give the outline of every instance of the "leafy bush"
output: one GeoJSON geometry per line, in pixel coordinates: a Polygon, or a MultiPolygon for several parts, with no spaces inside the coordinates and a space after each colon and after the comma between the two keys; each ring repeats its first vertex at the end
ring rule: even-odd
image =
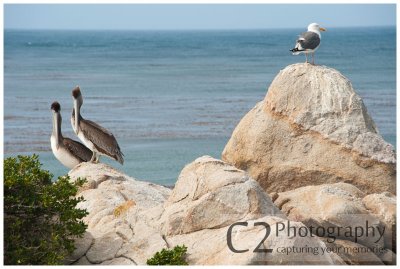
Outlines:
{"type": "Polygon", "coordinates": [[[75,250],[73,237],[81,237],[87,228],[81,219],[88,214],[85,210],[74,208],[83,198],[75,198],[79,187],[86,181],[79,178],[75,183],[70,183],[68,176],[58,178],[56,182],[52,182],[53,175],[42,169],[37,155],[31,156],[18,156],[18,158],[11,157],[4,160],[4,263],[13,265],[26,264],[38,265],[45,264],[60,264],[65,256],[75,250]]]}
{"type": "Polygon", "coordinates": [[[147,260],[147,265],[188,265],[188,264],[185,259],[187,249],[188,248],[184,245],[180,246],[176,246],[171,250],[166,249],[162,249],[161,251],[156,253],[153,257],[147,260]]]}

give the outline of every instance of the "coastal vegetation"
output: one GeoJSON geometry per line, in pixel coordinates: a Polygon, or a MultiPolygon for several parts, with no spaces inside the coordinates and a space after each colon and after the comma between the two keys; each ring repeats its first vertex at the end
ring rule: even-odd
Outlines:
{"type": "Polygon", "coordinates": [[[185,259],[187,248],[185,245],[179,246],[180,245],[176,246],[172,249],[166,249],[164,248],[160,251],[155,253],[155,255],[151,258],[147,260],[147,265],[188,265],[188,264],[185,259]]]}
{"type": "Polygon", "coordinates": [[[74,250],[74,238],[83,236],[87,226],[81,219],[88,214],[86,210],[75,207],[84,198],[75,196],[79,187],[83,185],[85,179],[79,179],[71,183],[68,176],[59,177],[55,182],[52,181],[53,175],[47,171],[42,169],[38,155],[10,157],[4,160],[4,263],[10,265],[49,265],[62,264],[63,259],[74,250]]]}

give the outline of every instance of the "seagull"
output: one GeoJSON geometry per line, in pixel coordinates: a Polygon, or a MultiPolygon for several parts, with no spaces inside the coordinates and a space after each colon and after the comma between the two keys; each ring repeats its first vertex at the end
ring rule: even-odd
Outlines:
{"type": "Polygon", "coordinates": [[[92,151],[91,151],[81,143],[65,137],[64,138],[61,132],[61,124],[62,120],[60,112],[60,104],[57,102],[53,102],[51,106],[51,110],[53,111],[53,129],[52,134],[50,139],[52,151],[55,157],[66,167],[71,169],[80,163],[89,161],[92,155],[92,151]]]}
{"type": "Polygon", "coordinates": [[[106,155],[122,164],[124,163],[123,155],[117,142],[113,134],[106,129],[94,122],[83,118],[80,113],[80,109],[83,103],[83,98],[79,86],[72,90],[72,95],[74,102],[74,107],[72,112],[71,121],[72,126],[75,133],[78,137],[89,149],[93,151],[93,154],[90,162],[98,163],[99,159],[99,155],[106,155]]]}
{"type": "Polygon", "coordinates": [[[326,31],[326,29],[319,26],[319,24],[315,23],[311,23],[308,27],[308,31],[301,34],[297,40],[296,43],[295,48],[294,48],[290,50],[293,54],[293,55],[297,55],[301,53],[304,53],[306,57],[306,63],[308,63],[308,54],[311,53],[312,55],[312,63],[314,66],[314,54],[315,52],[318,48],[320,44],[321,36],[320,31],[326,31]]]}

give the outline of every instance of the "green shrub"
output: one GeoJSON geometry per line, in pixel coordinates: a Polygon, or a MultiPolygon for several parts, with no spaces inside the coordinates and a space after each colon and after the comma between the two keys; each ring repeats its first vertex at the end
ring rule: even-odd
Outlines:
{"type": "Polygon", "coordinates": [[[153,257],[147,260],[147,265],[188,265],[188,264],[185,259],[187,249],[188,248],[184,245],[180,246],[176,246],[171,250],[166,249],[162,249],[161,251],[156,253],[153,257]]]}
{"type": "Polygon", "coordinates": [[[25,156],[11,157],[4,160],[4,263],[15,265],[23,264],[40,265],[49,264],[47,265],[61,264],[64,257],[75,249],[73,237],[82,236],[87,227],[81,219],[88,214],[85,210],[74,208],[83,198],[75,198],[78,189],[86,180],[79,179],[73,183],[69,182],[68,176],[58,178],[56,182],[52,182],[53,175],[42,169],[37,155],[25,156]]]}

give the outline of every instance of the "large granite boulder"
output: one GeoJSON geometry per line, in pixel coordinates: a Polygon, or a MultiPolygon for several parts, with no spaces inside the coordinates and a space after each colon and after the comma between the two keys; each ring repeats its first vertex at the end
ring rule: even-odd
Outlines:
{"type": "MultiPolygon", "coordinates": [[[[254,179],[249,177],[247,173],[219,160],[204,155],[184,168],[173,191],[154,184],[138,181],[104,164],[81,163],[69,173],[72,179],[84,177],[89,179],[89,183],[81,189],[80,194],[86,199],[77,206],[88,210],[89,214],[84,220],[88,225],[87,234],[82,238],[76,240],[77,249],[65,262],[80,265],[96,264],[107,265],[123,264],[142,265],[159,250],[184,244],[188,247],[187,258],[190,265],[216,265],[233,264],[237,265],[260,264],[344,264],[343,260],[335,253],[293,253],[289,255],[282,250],[309,247],[320,249],[325,248],[325,242],[310,234],[300,237],[287,234],[285,230],[278,231],[280,226],[286,224],[288,220],[254,179]],[[228,233],[231,233],[231,243],[234,249],[249,249],[242,253],[234,253],[228,242],[228,233]],[[272,253],[252,252],[257,246],[261,249],[272,249],[272,253]],[[266,225],[270,225],[270,234],[263,240],[267,232],[266,225]],[[229,227],[238,222],[246,222],[246,226],[240,225],[229,227]]],[[[290,224],[297,229],[306,229],[303,223],[294,221],[290,224]]]]}
{"type": "Polygon", "coordinates": [[[222,154],[222,159],[240,169],[248,171],[251,177],[257,180],[268,193],[285,191],[304,186],[340,182],[346,182],[352,184],[367,194],[386,192],[395,193],[396,163],[393,146],[383,140],[360,97],[356,94],[349,80],[337,71],[328,67],[305,64],[293,64],[280,71],[270,86],[264,101],[260,102],[249,112],[244,117],[235,129],[222,154]]]}
{"type": "Polygon", "coordinates": [[[396,197],[388,193],[366,195],[355,186],[345,183],[335,183],[302,187],[286,192],[272,194],[274,202],[286,215],[289,220],[301,222],[312,230],[314,234],[322,238],[326,244],[348,264],[394,264],[395,256],[392,250],[396,244],[395,231],[396,209],[396,197]]]}
{"type": "MultiPolygon", "coordinates": [[[[289,255],[279,250],[289,249],[293,247],[300,248],[308,247],[317,248],[324,248],[325,244],[318,238],[309,235],[303,237],[287,234],[285,229],[276,233],[283,225],[287,225],[287,219],[273,203],[269,196],[265,193],[256,181],[249,177],[247,173],[221,161],[208,156],[204,156],[195,160],[183,169],[170,196],[164,205],[165,209],[160,219],[161,231],[169,246],[185,244],[188,248],[188,258],[189,264],[204,265],[239,265],[262,264],[342,264],[343,260],[335,254],[293,253],[289,255]],[[232,246],[240,250],[249,250],[242,253],[235,253],[229,246],[228,233],[230,233],[232,246]],[[255,223],[268,223],[270,230],[269,236],[262,242],[267,230],[264,225],[255,225],[255,223]],[[260,244],[260,249],[272,249],[272,253],[252,252],[260,244]],[[246,223],[246,227],[242,225],[235,226],[229,231],[230,226],[239,222],[246,223]]],[[[299,222],[292,222],[292,226],[298,229],[306,226],[299,222]]]]}
{"type": "Polygon", "coordinates": [[[316,234],[320,233],[321,236],[329,236],[333,239],[342,239],[355,242],[370,247],[384,247],[384,236],[387,231],[384,225],[379,218],[370,212],[364,205],[362,199],[365,195],[357,188],[352,185],[344,183],[337,183],[333,184],[325,184],[317,186],[308,186],[285,192],[278,194],[274,202],[287,216],[290,220],[303,222],[307,227],[313,226],[316,234]],[[371,232],[367,235],[367,228],[371,232]],[[320,231],[316,230],[320,227],[320,231]]]}
{"type": "MultiPolygon", "coordinates": [[[[87,232],[84,237],[76,240],[76,250],[71,256],[67,258],[66,262],[79,265],[86,264],[143,264],[149,255],[153,255],[157,251],[167,246],[161,235],[157,244],[152,244],[151,237],[146,240],[147,245],[140,246],[141,251],[136,251],[134,257],[126,250],[139,240],[139,236],[133,235],[145,233],[138,230],[140,226],[136,224],[136,216],[143,214],[150,214],[163,204],[172,191],[170,189],[151,183],[136,180],[105,164],[81,163],[70,171],[69,175],[72,180],[79,178],[86,178],[88,182],[79,190],[78,196],[83,196],[85,201],[79,203],[78,207],[87,210],[90,214],[83,219],[88,226],[87,232]]],[[[145,227],[148,234],[153,231],[151,226],[145,227]]]]}
{"type": "Polygon", "coordinates": [[[161,219],[165,235],[173,235],[185,233],[189,233],[205,229],[213,229],[227,226],[239,221],[259,218],[267,215],[284,217],[256,181],[250,178],[245,172],[227,164],[221,161],[208,156],[203,156],[185,167],[182,171],[176,183],[171,195],[165,204],[165,210],[161,219]]]}
{"type": "Polygon", "coordinates": [[[395,196],[388,192],[383,193],[366,195],[363,199],[364,206],[378,218],[382,221],[385,226],[386,231],[385,236],[385,246],[389,249],[395,249],[396,245],[396,238],[395,234],[396,228],[396,196],[395,196]]]}
{"type": "MultiPolygon", "coordinates": [[[[248,226],[239,226],[232,230],[231,236],[232,240],[232,247],[236,250],[242,251],[248,250],[242,253],[236,253],[231,250],[227,243],[228,226],[217,229],[210,229],[202,230],[188,234],[183,234],[167,237],[167,242],[171,245],[185,244],[188,248],[188,260],[189,264],[202,265],[342,265],[346,263],[335,253],[322,252],[326,247],[325,243],[315,236],[308,235],[304,237],[288,235],[286,230],[280,232],[276,235],[281,226],[287,224],[287,220],[278,217],[266,216],[265,217],[249,221],[247,221],[248,226]],[[255,223],[267,223],[271,228],[269,236],[265,239],[266,233],[266,228],[261,225],[255,225],[255,223]],[[258,246],[261,249],[272,249],[271,253],[261,252],[254,252],[258,246]]],[[[307,229],[301,222],[290,222],[292,228],[301,229],[307,229]]]]}

